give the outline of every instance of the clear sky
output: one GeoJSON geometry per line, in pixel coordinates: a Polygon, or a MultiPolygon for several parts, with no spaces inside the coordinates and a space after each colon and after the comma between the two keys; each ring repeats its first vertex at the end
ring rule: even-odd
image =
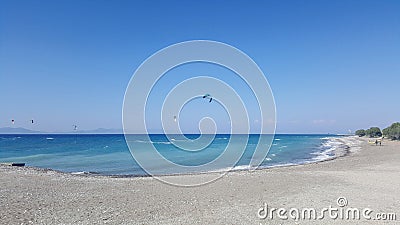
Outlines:
{"type": "MultiPolygon", "coordinates": [[[[135,69],[148,57],[155,52],[177,42],[199,39],[206,39],[220,41],[239,48],[253,59],[265,73],[274,94],[277,108],[277,133],[341,133],[360,128],[374,126],[385,127],[400,119],[399,89],[400,79],[400,1],[337,0],[297,1],[266,1],[262,3],[245,1],[17,1],[0,1],[0,127],[11,126],[11,118],[16,120],[13,126],[45,131],[70,131],[73,124],[79,124],[80,129],[111,128],[122,128],[121,115],[124,92],[135,69]],[[37,121],[33,125],[28,122],[33,118],[37,121]]],[[[192,130],[189,117],[186,124],[188,132],[192,130]]],[[[153,131],[157,132],[157,124],[154,124],[153,131]]],[[[188,112],[196,112],[188,106],[188,112]]]]}

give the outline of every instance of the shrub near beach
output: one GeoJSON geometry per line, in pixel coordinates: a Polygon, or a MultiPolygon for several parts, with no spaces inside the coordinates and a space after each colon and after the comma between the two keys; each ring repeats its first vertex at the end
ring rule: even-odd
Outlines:
{"type": "Polygon", "coordinates": [[[354,133],[358,136],[361,137],[366,135],[366,131],[363,129],[359,129],[361,130],[358,130],[354,133]]]}
{"type": "Polygon", "coordinates": [[[376,127],[372,127],[366,130],[366,135],[369,135],[369,137],[380,137],[382,136],[382,132],[381,132],[380,128],[376,127]]]}
{"type": "Polygon", "coordinates": [[[390,126],[382,130],[382,133],[379,127],[372,127],[366,130],[362,129],[357,130],[355,133],[356,136],[362,137],[367,135],[372,138],[375,137],[379,137],[383,136],[392,140],[400,140],[400,122],[395,122],[397,123],[394,123],[390,126]]]}
{"type": "Polygon", "coordinates": [[[394,123],[391,126],[384,129],[383,130],[383,134],[384,136],[393,140],[400,140],[400,123],[398,122],[394,123]]]}
{"type": "Polygon", "coordinates": [[[355,134],[359,136],[360,137],[367,135],[372,138],[375,137],[380,137],[382,136],[382,132],[381,132],[380,128],[376,127],[372,127],[366,130],[362,129],[356,131],[355,134]]]}

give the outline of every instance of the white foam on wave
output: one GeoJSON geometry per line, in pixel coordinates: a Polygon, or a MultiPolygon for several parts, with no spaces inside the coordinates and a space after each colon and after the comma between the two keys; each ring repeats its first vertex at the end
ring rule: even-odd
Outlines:
{"type": "Polygon", "coordinates": [[[96,174],[100,174],[97,172],[83,171],[79,171],[77,172],[71,172],[71,174],[76,175],[85,175],[96,174]]]}
{"type": "Polygon", "coordinates": [[[246,170],[250,169],[250,166],[248,165],[240,165],[238,166],[233,167],[229,167],[218,169],[216,169],[208,171],[209,172],[227,172],[231,171],[246,170]]]}
{"type": "MultiPolygon", "coordinates": [[[[312,158],[312,162],[315,161],[321,161],[340,156],[343,156],[345,153],[345,148],[355,146],[345,137],[339,139],[338,137],[328,137],[324,138],[321,138],[321,140],[324,140],[320,148],[323,151],[319,152],[310,153],[317,156],[312,158]]],[[[357,144],[359,144],[358,141],[357,144]]]]}
{"type": "Polygon", "coordinates": [[[196,140],[188,139],[177,139],[171,138],[170,140],[174,142],[193,142],[196,140]]]}
{"type": "MultiPolygon", "coordinates": [[[[297,165],[299,164],[291,163],[282,163],[282,164],[264,165],[260,165],[256,167],[253,167],[249,165],[239,165],[234,167],[230,167],[218,169],[206,171],[209,172],[216,172],[221,173],[221,172],[225,173],[226,172],[243,171],[253,169],[253,170],[257,169],[268,169],[278,167],[284,167],[297,165]]],[[[263,161],[270,161],[273,159],[267,158],[263,161]]]]}
{"type": "Polygon", "coordinates": [[[312,153],[310,154],[316,155],[316,156],[312,158],[311,162],[316,161],[321,161],[326,160],[330,158],[332,158],[335,156],[331,154],[334,152],[334,149],[327,149],[327,150],[320,152],[316,153],[312,153]]]}
{"type": "Polygon", "coordinates": [[[173,143],[166,141],[168,142],[151,142],[154,144],[171,144],[173,143]]]}
{"type": "MultiPolygon", "coordinates": [[[[225,168],[209,171],[212,172],[223,172],[236,171],[240,171],[254,169],[266,169],[278,167],[283,167],[296,165],[298,164],[290,163],[281,163],[283,164],[267,165],[261,165],[257,167],[252,167],[249,165],[242,165],[236,166],[232,168],[225,168]]],[[[267,161],[271,161],[273,159],[268,158],[264,159],[267,161]]]]}
{"type": "Polygon", "coordinates": [[[54,138],[48,137],[47,136],[46,140],[54,140],[54,138]]]}
{"type": "Polygon", "coordinates": [[[239,165],[241,166],[236,166],[231,170],[244,170],[252,168],[248,165],[239,165]]]}
{"type": "Polygon", "coordinates": [[[153,141],[149,141],[137,140],[133,141],[139,143],[144,143],[159,144],[173,144],[171,142],[167,141],[166,142],[160,141],[161,142],[153,141]]]}
{"type": "Polygon", "coordinates": [[[267,169],[279,167],[284,167],[297,165],[299,164],[289,163],[281,163],[283,164],[267,165],[261,165],[258,167],[256,168],[259,169],[267,169]]]}
{"type": "Polygon", "coordinates": [[[86,173],[88,173],[84,171],[81,171],[77,172],[72,172],[71,174],[77,175],[81,175],[86,173]]]}
{"type": "Polygon", "coordinates": [[[22,137],[10,137],[4,138],[6,137],[0,137],[1,140],[10,140],[14,141],[21,138],[22,137]]]}

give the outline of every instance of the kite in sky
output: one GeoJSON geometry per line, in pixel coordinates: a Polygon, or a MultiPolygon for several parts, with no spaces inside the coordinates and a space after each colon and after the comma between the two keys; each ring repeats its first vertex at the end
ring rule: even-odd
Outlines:
{"type": "Polygon", "coordinates": [[[213,100],[210,94],[206,94],[202,97],[205,98],[209,98],[210,99],[209,102],[211,102],[213,100]]]}

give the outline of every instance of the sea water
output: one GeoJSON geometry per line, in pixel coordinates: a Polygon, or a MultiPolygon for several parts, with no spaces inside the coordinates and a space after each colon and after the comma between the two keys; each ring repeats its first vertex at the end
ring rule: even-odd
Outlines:
{"type": "MultiPolygon", "coordinates": [[[[123,134],[21,134],[17,135],[3,134],[0,138],[0,162],[24,162],[28,166],[53,169],[65,172],[78,173],[86,172],[107,175],[122,175],[143,176],[147,175],[131,155],[123,134]]],[[[309,135],[277,134],[266,157],[260,166],[261,168],[270,167],[301,164],[328,159],[335,156],[335,150],[344,144],[334,141],[335,135],[309,135]]],[[[195,154],[177,149],[173,142],[178,140],[169,140],[164,134],[149,134],[151,144],[156,148],[159,153],[169,160],[182,165],[191,166],[199,165],[211,161],[224,151],[232,135],[217,134],[211,144],[201,151],[195,154]]],[[[242,156],[233,169],[244,169],[248,166],[259,139],[259,135],[251,134],[248,138],[246,148],[242,156]]],[[[144,135],[134,135],[128,139],[140,142],[148,140],[144,135]]],[[[200,135],[186,135],[188,141],[196,139],[200,135]]],[[[150,149],[136,149],[143,155],[150,149]]],[[[213,170],[224,170],[228,168],[213,168],[213,170]]],[[[163,174],[162,167],[159,174],[163,174]]],[[[248,136],[242,135],[244,139],[248,136]]]]}

